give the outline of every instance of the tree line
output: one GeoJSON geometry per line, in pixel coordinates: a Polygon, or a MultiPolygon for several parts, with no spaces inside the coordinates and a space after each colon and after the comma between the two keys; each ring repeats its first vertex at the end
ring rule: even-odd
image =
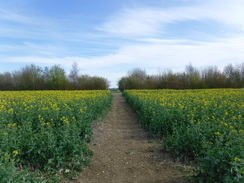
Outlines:
{"type": "Polygon", "coordinates": [[[0,90],[94,90],[101,89],[99,90],[108,89],[109,85],[108,80],[102,77],[95,76],[83,75],[79,74],[79,70],[77,65],[78,64],[74,63],[71,70],[68,76],[65,71],[62,67],[58,65],[54,65],[50,67],[46,67],[42,68],[33,64],[25,66],[19,70],[11,72],[0,73],[0,90]]]}
{"type": "Polygon", "coordinates": [[[138,68],[132,70],[128,72],[127,76],[121,78],[118,82],[118,86],[121,91],[128,89],[191,89],[224,88],[244,88],[244,63],[236,64],[237,65],[229,64],[224,67],[223,71],[219,70],[216,66],[210,66],[200,69],[195,67],[190,64],[185,67],[185,71],[181,72],[172,72],[172,70],[168,69],[162,71],[157,75],[149,75],[143,70],[138,68]]]}

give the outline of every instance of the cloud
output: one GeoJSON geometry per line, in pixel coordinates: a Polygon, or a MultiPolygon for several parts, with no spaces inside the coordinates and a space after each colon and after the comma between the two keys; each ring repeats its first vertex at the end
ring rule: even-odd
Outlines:
{"type": "Polygon", "coordinates": [[[28,23],[33,22],[29,20],[31,20],[30,17],[24,16],[20,14],[14,12],[10,10],[5,10],[7,9],[0,8],[0,20],[13,22],[18,23],[28,23]]]}
{"type": "Polygon", "coordinates": [[[108,33],[112,36],[125,36],[134,37],[149,36],[153,37],[163,35],[167,29],[167,26],[174,23],[178,23],[188,21],[212,21],[233,26],[238,30],[244,30],[244,19],[241,17],[244,17],[244,13],[243,9],[244,5],[244,1],[240,0],[227,1],[228,0],[218,0],[214,1],[198,1],[199,3],[195,5],[174,7],[169,8],[147,7],[129,8],[121,10],[120,12],[116,14],[111,16],[107,21],[97,29],[108,33]]]}
{"type": "Polygon", "coordinates": [[[148,9],[125,9],[116,16],[116,18],[110,18],[112,19],[105,23],[100,27],[98,27],[98,30],[104,31],[112,34],[119,35],[134,35],[141,36],[145,35],[154,34],[158,32],[155,28],[159,26],[159,22],[157,18],[156,17],[157,11],[155,11],[148,9]]]}
{"type": "Polygon", "coordinates": [[[64,37],[68,37],[67,33],[71,30],[66,28],[71,26],[73,22],[71,18],[68,22],[68,19],[60,19],[60,18],[42,14],[39,14],[38,11],[27,6],[24,9],[15,7],[3,7],[4,8],[0,8],[0,37],[8,38],[13,39],[38,40],[47,41],[56,41],[64,37]],[[68,25],[70,26],[63,26],[68,25]]]}

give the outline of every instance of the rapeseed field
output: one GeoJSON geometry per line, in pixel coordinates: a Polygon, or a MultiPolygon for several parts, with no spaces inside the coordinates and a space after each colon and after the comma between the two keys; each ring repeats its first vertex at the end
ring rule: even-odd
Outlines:
{"type": "Polygon", "coordinates": [[[148,129],[150,133],[159,136],[164,137],[163,144],[164,148],[172,153],[176,157],[181,157],[181,159],[186,159],[194,161],[196,173],[196,179],[200,182],[242,182],[244,174],[244,89],[210,89],[208,90],[128,90],[123,93],[133,108],[139,115],[141,124],[144,128],[148,129]]]}
{"type": "MultiPolygon", "coordinates": [[[[40,170],[43,172],[54,172],[54,174],[64,174],[71,175],[82,170],[83,167],[89,164],[89,157],[92,153],[87,146],[86,142],[90,140],[92,135],[91,122],[99,117],[104,112],[108,109],[111,103],[111,92],[103,90],[91,91],[4,91],[0,92],[0,178],[0,182],[8,182],[10,179],[13,182],[37,182],[42,180],[41,175],[35,175],[29,172],[38,172],[35,170],[40,170]]],[[[51,176],[57,179],[59,176],[51,176]]]]}

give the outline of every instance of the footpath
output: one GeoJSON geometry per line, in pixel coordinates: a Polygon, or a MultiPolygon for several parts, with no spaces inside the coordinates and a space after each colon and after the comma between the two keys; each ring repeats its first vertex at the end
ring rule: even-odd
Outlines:
{"type": "Polygon", "coordinates": [[[162,151],[162,147],[159,141],[147,138],[147,132],[141,128],[136,115],[119,92],[113,95],[113,99],[112,108],[105,119],[101,122],[96,123],[94,127],[94,140],[90,143],[90,147],[94,153],[91,162],[91,166],[85,168],[77,180],[68,182],[77,183],[184,183],[184,178],[186,173],[179,171],[178,165],[172,161],[168,154],[162,151]]]}

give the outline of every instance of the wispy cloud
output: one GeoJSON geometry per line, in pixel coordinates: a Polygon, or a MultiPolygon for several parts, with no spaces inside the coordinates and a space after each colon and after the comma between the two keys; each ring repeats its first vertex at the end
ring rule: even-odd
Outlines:
{"type": "Polygon", "coordinates": [[[9,10],[3,9],[5,8],[0,8],[0,20],[8,21],[18,23],[32,23],[31,18],[26,16],[24,16],[13,11],[8,9],[9,10]]]}
{"type": "Polygon", "coordinates": [[[125,9],[121,10],[118,14],[114,15],[106,22],[97,29],[103,31],[104,31],[112,35],[117,36],[133,36],[137,37],[144,36],[149,36],[153,37],[161,35],[165,33],[169,24],[177,23],[187,21],[212,21],[230,26],[232,26],[238,31],[243,30],[244,26],[244,13],[243,9],[244,5],[244,1],[240,0],[226,1],[217,0],[215,1],[199,1],[199,4],[190,6],[185,6],[169,8],[155,7],[142,7],[130,9],[125,9]]]}

